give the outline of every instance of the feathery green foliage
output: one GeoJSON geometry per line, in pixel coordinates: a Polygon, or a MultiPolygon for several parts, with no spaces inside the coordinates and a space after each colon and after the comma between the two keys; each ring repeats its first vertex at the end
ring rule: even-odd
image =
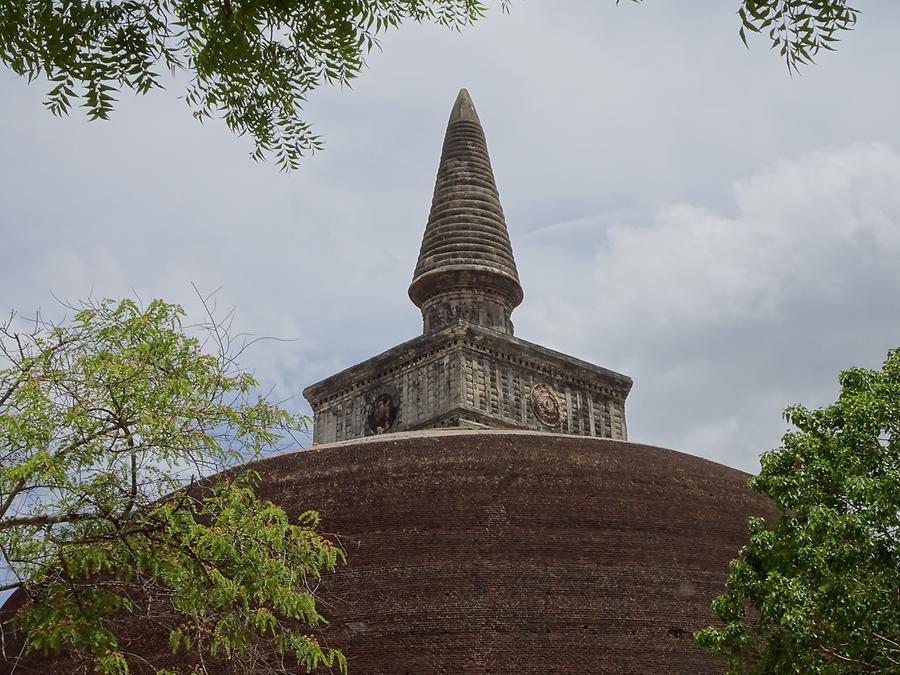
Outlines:
{"type": "Polygon", "coordinates": [[[853,367],[840,375],[841,393],[836,402],[813,412],[797,404],[784,412],[796,430],[785,434],[781,448],[763,455],[761,472],[749,482],[752,488],[770,497],[783,514],[771,525],[755,518],[750,521],[750,542],[731,565],[725,592],[712,605],[725,626],[706,628],[695,636],[710,652],[729,658],[730,673],[828,675],[900,672],[900,349],[890,352],[880,372],[853,367]]]}
{"type": "Polygon", "coordinates": [[[321,622],[312,588],[317,578],[343,560],[342,551],[318,533],[317,515],[311,511],[292,523],[281,509],[254,496],[254,474],[239,465],[268,451],[282,435],[302,427],[304,420],[252,394],[256,381],[236,365],[227,334],[215,323],[199,327],[207,345],[184,333],[181,307],[154,300],[144,309],[129,300],[84,305],[65,326],[36,322],[28,335],[12,331],[12,322],[0,331],[0,551],[7,566],[4,588],[24,591],[29,600],[11,622],[31,650],[62,650],[78,663],[108,675],[123,673],[147,656],[132,654],[119,637],[133,610],[164,631],[182,666],[165,672],[207,672],[203,658],[223,658],[235,672],[282,672],[285,655],[310,671],[325,666],[346,670],[342,654],[323,647],[307,631],[321,622]],[[217,482],[203,480],[185,485],[186,474],[199,476],[230,468],[217,482]]]}

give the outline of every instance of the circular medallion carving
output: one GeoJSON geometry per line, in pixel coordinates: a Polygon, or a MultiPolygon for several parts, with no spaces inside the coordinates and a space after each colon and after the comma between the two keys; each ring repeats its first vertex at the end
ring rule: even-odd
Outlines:
{"type": "Polygon", "coordinates": [[[391,395],[387,393],[382,393],[375,397],[370,404],[368,409],[367,422],[370,431],[376,434],[386,432],[393,424],[397,416],[398,408],[395,404],[391,395]]]}
{"type": "Polygon", "coordinates": [[[552,387],[546,384],[540,383],[534,385],[530,390],[529,395],[533,412],[540,421],[549,426],[558,426],[561,422],[561,405],[559,397],[552,387]]]}

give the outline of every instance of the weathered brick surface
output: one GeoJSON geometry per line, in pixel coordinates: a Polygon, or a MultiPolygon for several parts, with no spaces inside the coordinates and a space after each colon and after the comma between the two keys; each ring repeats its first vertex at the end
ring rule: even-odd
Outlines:
{"type": "Polygon", "coordinates": [[[616,441],[545,434],[491,432],[434,432],[427,435],[390,435],[279,457],[260,464],[264,494],[292,510],[313,507],[321,511],[326,531],[340,533],[350,561],[323,589],[332,621],[323,636],[346,650],[353,675],[387,673],[721,673],[722,666],[706,657],[691,641],[690,633],[713,620],[709,603],[722,588],[727,566],[745,540],[747,515],[769,513],[769,505],[745,487],[747,474],[674,451],[616,441]]]}

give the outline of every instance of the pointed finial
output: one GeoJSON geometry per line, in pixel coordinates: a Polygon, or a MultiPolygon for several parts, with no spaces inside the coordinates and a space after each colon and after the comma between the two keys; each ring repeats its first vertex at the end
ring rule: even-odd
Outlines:
{"type": "Polygon", "coordinates": [[[448,124],[459,121],[465,120],[474,122],[480,124],[480,120],[478,116],[473,102],[466,88],[461,88],[452,109],[448,124]]]}

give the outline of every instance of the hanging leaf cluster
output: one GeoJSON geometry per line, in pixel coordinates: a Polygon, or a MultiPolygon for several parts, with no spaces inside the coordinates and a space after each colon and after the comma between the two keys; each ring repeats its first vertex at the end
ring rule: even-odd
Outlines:
{"type": "Polygon", "coordinates": [[[376,47],[382,33],[408,20],[459,28],[483,16],[486,8],[482,0],[0,0],[0,61],[30,80],[43,76],[52,83],[45,105],[55,115],[67,114],[73,105],[81,104],[91,119],[107,119],[123,89],[143,93],[162,86],[161,73],[184,71],[191,77],[184,97],[198,120],[220,116],[236,134],[250,136],[256,145],[252,157],[259,159],[272,155],[283,169],[297,169],[300,158],[320,147],[320,140],[299,114],[309,93],[323,83],[348,85],[364,66],[366,54],[376,47]]]}
{"type": "Polygon", "coordinates": [[[784,58],[789,71],[796,73],[801,65],[811,64],[822,50],[833,51],[841,33],[852,29],[857,22],[859,11],[848,5],[847,0],[743,0],[739,13],[742,25],[739,31],[741,39],[747,47],[747,32],[766,34],[773,49],[777,49],[784,58]]]}

